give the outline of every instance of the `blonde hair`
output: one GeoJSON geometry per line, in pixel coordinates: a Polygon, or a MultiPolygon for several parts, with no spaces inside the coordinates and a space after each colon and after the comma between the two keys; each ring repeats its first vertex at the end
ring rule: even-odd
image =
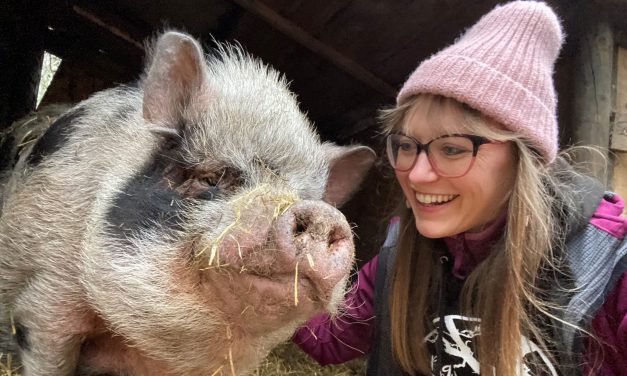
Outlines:
{"type": "MultiPolygon", "coordinates": [[[[543,269],[559,270],[558,258],[553,255],[553,250],[563,245],[566,230],[560,223],[560,214],[574,212],[575,203],[568,196],[557,198],[558,184],[553,174],[527,142],[512,131],[490,126],[490,121],[476,111],[453,99],[431,95],[418,95],[400,106],[382,112],[381,116],[386,132],[391,132],[403,126],[403,120],[409,108],[415,105],[428,105],[428,111],[457,110],[464,122],[460,125],[472,133],[495,140],[512,142],[515,146],[517,164],[515,180],[507,208],[507,221],[503,237],[493,248],[489,255],[466,279],[460,295],[462,315],[481,318],[481,335],[476,338],[479,359],[482,371],[493,367],[496,375],[514,375],[520,364],[522,335],[535,341],[546,354],[552,354],[547,345],[548,339],[532,319],[535,314],[540,313],[558,320],[551,312],[558,308],[544,299],[539,284],[543,269]]],[[[401,214],[401,227],[393,269],[390,302],[392,352],[399,364],[406,372],[430,374],[430,358],[424,339],[431,329],[428,321],[430,304],[438,300],[442,280],[437,241],[425,238],[418,233],[412,211],[408,209],[401,214]]]]}

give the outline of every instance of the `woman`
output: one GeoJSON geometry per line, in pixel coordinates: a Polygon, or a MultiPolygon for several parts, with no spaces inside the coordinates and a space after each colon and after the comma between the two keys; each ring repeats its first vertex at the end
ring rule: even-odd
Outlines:
{"type": "Polygon", "coordinates": [[[623,201],[615,194],[605,193],[599,183],[572,170],[557,153],[556,97],[551,73],[564,37],[557,17],[543,2],[517,1],[493,9],[455,43],[420,64],[400,90],[395,108],[384,112],[388,157],[404,194],[406,209],[392,224],[382,251],[359,271],[357,282],[347,296],[345,313],[334,319],[322,315],[314,318],[296,333],[293,340],[321,363],[339,363],[367,353],[369,375],[435,374],[457,375],[488,374],[577,374],[614,375],[627,373],[627,243],[623,242],[627,224],[621,216],[623,201]]]}

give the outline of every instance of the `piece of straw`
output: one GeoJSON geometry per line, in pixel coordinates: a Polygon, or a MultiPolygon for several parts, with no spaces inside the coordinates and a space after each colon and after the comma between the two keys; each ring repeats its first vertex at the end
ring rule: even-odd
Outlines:
{"type": "Polygon", "coordinates": [[[310,334],[316,339],[314,340],[318,340],[318,338],[315,334],[312,329],[307,326],[306,327],[310,332],[310,334]]]}
{"type": "Polygon", "coordinates": [[[17,335],[16,334],[16,328],[14,323],[14,319],[12,313],[10,315],[10,321],[12,333],[13,336],[17,335]]]}
{"type": "MultiPolygon", "coordinates": [[[[251,190],[246,194],[234,200],[232,204],[234,208],[235,217],[233,223],[229,224],[217,237],[208,243],[208,245],[198,252],[195,256],[198,257],[205,253],[207,249],[210,249],[210,255],[208,265],[211,266],[216,261],[217,266],[220,266],[220,255],[219,248],[227,235],[231,236],[237,243],[239,257],[242,258],[242,254],[241,247],[235,236],[232,235],[232,231],[240,225],[243,210],[254,203],[254,200],[261,196],[264,203],[268,201],[273,203],[274,207],[272,217],[273,220],[286,212],[293,203],[297,200],[297,196],[293,192],[272,195],[266,200],[262,197],[268,192],[273,192],[267,184],[263,184],[251,190]]],[[[248,232],[245,228],[241,230],[248,232]]]]}
{"type": "Polygon", "coordinates": [[[211,376],[215,376],[220,372],[222,371],[223,366],[220,366],[217,370],[210,375],[211,376]]]}
{"type": "Polygon", "coordinates": [[[229,363],[230,361],[231,372],[232,376],[235,376],[235,372],[233,360],[232,354],[232,350],[230,346],[229,349],[229,363]]]}
{"type": "Polygon", "coordinates": [[[248,305],[242,310],[242,312],[240,313],[240,317],[241,316],[252,306],[248,305]]]}
{"type": "Polygon", "coordinates": [[[297,306],[298,304],[298,292],[297,288],[298,284],[298,267],[299,263],[297,260],[295,267],[294,289],[294,305],[297,306]]]}
{"type": "Polygon", "coordinates": [[[311,269],[315,270],[314,266],[314,262],[312,257],[308,252],[306,255],[309,265],[311,269]]]}
{"type": "Polygon", "coordinates": [[[15,368],[12,367],[12,354],[10,353],[5,354],[1,353],[0,354],[0,376],[20,376],[20,374],[16,371],[21,367],[15,368]],[[3,357],[4,359],[6,354],[6,365],[3,361],[3,357]]]}

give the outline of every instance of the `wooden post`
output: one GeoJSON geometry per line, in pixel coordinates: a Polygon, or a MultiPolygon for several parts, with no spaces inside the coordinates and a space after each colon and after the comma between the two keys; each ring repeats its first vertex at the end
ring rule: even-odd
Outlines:
{"type": "Polygon", "coordinates": [[[614,58],[615,46],[613,32],[604,11],[597,5],[591,5],[584,1],[582,5],[577,12],[581,18],[578,38],[575,42],[577,51],[574,60],[573,72],[574,90],[572,123],[574,140],[575,145],[593,146],[601,148],[601,154],[592,152],[588,153],[582,153],[576,156],[577,162],[583,162],[591,174],[597,176],[603,184],[608,184],[609,176],[605,163],[609,158],[607,151],[610,143],[610,132],[611,128],[614,58]]]}
{"type": "Polygon", "coordinates": [[[613,154],[614,160],[612,184],[612,189],[621,195],[621,197],[627,197],[627,49],[619,47],[617,50],[616,65],[616,84],[615,115],[612,133],[612,138],[611,147],[613,154]]]}

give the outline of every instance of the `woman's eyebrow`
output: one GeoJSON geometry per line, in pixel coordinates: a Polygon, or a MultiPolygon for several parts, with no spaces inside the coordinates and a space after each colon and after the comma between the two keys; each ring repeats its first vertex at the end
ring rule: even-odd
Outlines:
{"type": "MultiPolygon", "coordinates": [[[[431,137],[424,140],[424,143],[428,142],[432,140],[446,136],[458,135],[463,134],[468,134],[468,132],[458,131],[451,131],[449,132],[443,132],[435,135],[431,135],[431,137]]],[[[400,130],[396,132],[394,132],[394,134],[398,134],[407,137],[411,138],[420,142],[423,143],[423,140],[422,140],[414,135],[409,134],[403,131],[404,130],[400,130]]]]}

